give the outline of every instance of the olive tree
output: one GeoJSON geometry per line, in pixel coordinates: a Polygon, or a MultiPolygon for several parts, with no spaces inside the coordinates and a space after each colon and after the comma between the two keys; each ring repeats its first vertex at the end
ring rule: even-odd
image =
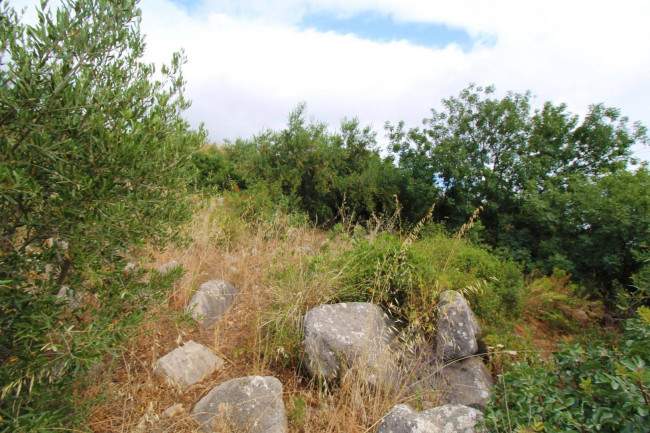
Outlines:
{"type": "Polygon", "coordinates": [[[145,241],[153,243],[167,242],[176,225],[190,215],[189,203],[182,199],[190,176],[189,159],[205,138],[203,130],[191,131],[181,114],[190,104],[183,96],[184,82],[180,69],[185,57],[180,53],[173,54],[170,64],[158,70],[141,60],[146,46],[139,29],[140,15],[136,0],[63,0],[55,11],[41,1],[35,25],[23,24],[20,14],[5,2],[0,7],[0,325],[0,357],[3,400],[18,393],[52,373],[44,373],[52,349],[45,337],[61,322],[62,310],[54,295],[64,283],[77,291],[93,290],[99,298],[115,290],[117,265],[133,247],[145,241]]]}

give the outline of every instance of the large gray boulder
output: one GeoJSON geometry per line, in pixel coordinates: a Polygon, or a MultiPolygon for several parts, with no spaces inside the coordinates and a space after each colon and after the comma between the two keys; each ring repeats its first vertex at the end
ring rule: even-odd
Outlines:
{"type": "Polygon", "coordinates": [[[452,404],[459,404],[471,407],[482,411],[486,408],[490,393],[490,389],[493,384],[493,382],[489,372],[479,357],[474,357],[453,362],[443,368],[440,373],[447,403],[452,404]]]}
{"type": "Polygon", "coordinates": [[[223,366],[224,361],[206,347],[202,345],[190,340],[181,347],[176,348],[171,352],[160,358],[154,365],[154,372],[173,383],[182,387],[189,387],[223,366]]]}
{"type": "Polygon", "coordinates": [[[223,431],[232,431],[254,433],[286,433],[288,429],[288,424],[282,397],[282,385],[279,380],[273,377],[250,376],[230,380],[212,389],[207,395],[196,404],[192,411],[192,417],[201,423],[201,430],[206,432],[223,431]]]}
{"type": "Polygon", "coordinates": [[[476,425],[483,420],[483,415],[481,411],[462,405],[447,405],[420,412],[416,412],[408,405],[401,404],[395,406],[386,417],[382,420],[377,429],[377,433],[477,433],[476,425]]]}
{"type": "Polygon", "coordinates": [[[453,291],[445,291],[440,295],[438,307],[439,311],[438,322],[435,333],[436,347],[436,354],[438,358],[444,361],[452,360],[473,355],[478,351],[478,345],[476,337],[479,332],[479,325],[465,298],[460,293],[453,291]]]}
{"type": "Polygon", "coordinates": [[[318,306],[307,312],[304,318],[304,338],[303,345],[305,353],[304,364],[312,376],[327,380],[339,378],[343,370],[356,367],[366,382],[376,385],[391,385],[393,370],[391,344],[396,336],[392,323],[380,307],[369,303],[341,303],[337,304],[318,306]]]}
{"type": "Polygon", "coordinates": [[[211,280],[200,285],[193,297],[191,299],[187,307],[187,311],[190,312],[192,318],[205,327],[208,328],[214,327],[230,306],[238,293],[237,289],[230,284],[222,280],[211,280]]]}

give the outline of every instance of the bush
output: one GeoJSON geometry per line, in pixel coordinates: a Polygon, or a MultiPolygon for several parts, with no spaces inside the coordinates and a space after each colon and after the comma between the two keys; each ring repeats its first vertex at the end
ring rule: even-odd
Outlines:
{"type": "Polygon", "coordinates": [[[305,119],[306,112],[305,105],[301,104],[290,114],[287,128],[281,131],[266,131],[248,140],[238,140],[224,149],[229,159],[235,164],[240,177],[246,181],[247,186],[265,187],[276,201],[289,203],[291,209],[307,213],[312,221],[325,225],[337,221],[341,207],[362,219],[367,219],[374,213],[394,210],[394,195],[398,193],[399,175],[391,160],[382,160],[376,147],[375,135],[368,126],[362,129],[356,119],[342,121],[340,131],[330,133],[325,124],[313,122],[307,123],[305,119]]]}
{"type": "Polygon", "coordinates": [[[519,267],[511,261],[502,259],[482,248],[456,236],[451,236],[437,230],[417,241],[410,238],[402,240],[395,235],[383,234],[375,238],[356,238],[354,248],[342,257],[336,267],[345,268],[344,283],[339,295],[340,301],[371,301],[382,305],[406,323],[417,323],[429,332],[433,329],[435,321],[435,304],[440,293],[446,290],[456,290],[465,294],[477,316],[486,324],[501,326],[504,318],[517,318],[521,311],[520,293],[523,287],[523,279],[519,267]]]}
{"type": "Polygon", "coordinates": [[[650,428],[650,372],[647,367],[650,362],[650,348],[647,343],[650,339],[650,310],[640,308],[641,317],[630,319],[625,324],[624,343],[617,348],[607,348],[600,342],[593,342],[583,347],[577,344],[565,344],[551,363],[531,365],[527,363],[516,364],[500,378],[485,414],[485,426],[492,431],[547,431],[562,432],[585,431],[620,432],[647,432],[650,428]]]}
{"type": "Polygon", "coordinates": [[[196,170],[196,178],[192,184],[198,189],[214,188],[222,190],[232,188],[241,188],[245,186],[240,174],[236,170],[234,164],[230,161],[222,150],[214,146],[205,147],[201,152],[193,153],[191,161],[196,170]]]}

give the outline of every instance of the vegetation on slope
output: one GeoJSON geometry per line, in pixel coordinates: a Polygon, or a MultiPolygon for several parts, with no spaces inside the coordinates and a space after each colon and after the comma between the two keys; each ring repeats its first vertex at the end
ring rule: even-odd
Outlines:
{"type": "MultiPolygon", "coordinates": [[[[226,357],[231,367],[211,378],[203,386],[254,371],[282,377],[293,431],[368,431],[404,394],[385,395],[349,377],[331,394],[312,384],[301,370],[300,326],[304,311],[323,302],[371,300],[385,306],[410,338],[429,339],[434,328],[436,295],[449,288],[464,291],[482,323],[493,373],[505,381],[487,414],[491,429],[634,429],[648,419],[647,310],[638,306],[648,303],[650,224],[650,178],[647,166],[630,169],[630,146],[647,141],[645,127],[629,125],[617,110],[596,104],[582,120],[553,103],[531,113],[529,93],[492,99],[492,90],[472,86],[444,102],[419,129],[387,124],[392,154],[382,157],[372,130],[346,118],[333,133],[322,123],[305,121],[305,105],[297,106],[283,131],[270,131],[217,148],[203,147],[204,131],[191,131],[180,115],[189,104],[183,97],[182,54],[159,72],[140,61],[144,48],[135,1],[65,0],[57,13],[41,12],[37,25],[26,26],[5,2],[0,8],[0,214],[0,428],[4,431],[31,431],[58,428],[112,431],[160,421],[155,416],[176,394],[169,388],[152,389],[152,364],[163,351],[192,336],[226,357]],[[242,299],[215,338],[197,328],[182,311],[197,284],[216,277],[230,280],[242,290],[242,299]],[[609,316],[615,305],[623,307],[621,316],[628,318],[623,345],[614,337],[605,349],[583,344],[562,349],[550,363],[534,356],[542,338],[604,339],[588,328],[609,316]],[[161,277],[152,271],[122,272],[127,259],[146,262],[148,252],[158,259],[179,257],[186,272],[161,277]],[[556,388],[555,399],[536,406],[530,390],[546,395],[556,388]],[[156,248],[171,245],[166,254],[156,248]]],[[[193,431],[197,425],[187,418],[165,421],[179,431],[193,431]]],[[[194,402],[199,389],[181,397],[194,402]]],[[[419,407],[432,401],[409,401],[419,407]]]]}

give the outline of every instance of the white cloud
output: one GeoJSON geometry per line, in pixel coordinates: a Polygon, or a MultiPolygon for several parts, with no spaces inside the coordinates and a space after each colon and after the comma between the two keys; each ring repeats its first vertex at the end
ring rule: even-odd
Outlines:
{"type": "Polygon", "coordinates": [[[455,95],[470,82],[496,85],[499,92],[532,90],[540,104],[546,100],[568,103],[571,112],[584,113],[589,104],[601,102],[620,108],[623,113],[650,126],[646,100],[650,100],[650,51],[646,48],[650,37],[650,3],[646,0],[621,0],[615,4],[600,0],[548,0],[543,2],[458,0],[246,0],[202,1],[190,10],[169,0],[142,0],[143,32],[147,35],[149,59],[159,63],[168,59],[173,51],[185,48],[189,61],[185,68],[188,96],[194,102],[187,115],[194,125],[205,121],[213,139],[248,137],[264,128],[282,128],[290,110],[300,101],[306,101],[311,115],[336,127],[343,116],[358,116],[363,123],[372,123],[382,136],[383,122],[404,120],[411,125],[419,124],[432,107],[439,107],[441,98],[455,95]],[[348,17],[364,11],[385,13],[402,22],[431,22],[465,30],[479,41],[481,37],[493,38],[494,44],[476,44],[469,52],[452,45],[442,49],[429,49],[404,42],[379,43],[347,35],[301,30],[299,22],[308,13],[324,13],[348,17]]]}

